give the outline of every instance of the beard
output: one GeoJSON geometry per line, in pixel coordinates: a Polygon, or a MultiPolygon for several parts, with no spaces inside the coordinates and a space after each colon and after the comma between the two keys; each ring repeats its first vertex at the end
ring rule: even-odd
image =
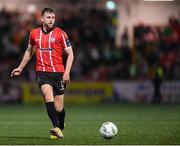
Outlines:
{"type": "Polygon", "coordinates": [[[49,24],[50,23],[44,23],[44,24],[48,30],[49,29],[50,29],[54,27],[54,24],[53,23],[49,24]]]}

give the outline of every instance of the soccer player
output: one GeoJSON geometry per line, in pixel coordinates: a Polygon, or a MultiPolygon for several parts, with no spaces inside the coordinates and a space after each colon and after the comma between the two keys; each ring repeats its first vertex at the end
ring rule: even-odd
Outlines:
{"type": "Polygon", "coordinates": [[[42,26],[34,29],[30,32],[29,41],[28,46],[20,63],[18,67],[14,69],[11,73],[11,77],[15,76],[19,76],[26,65],[30,60],[34,52],[35,52],[36,56],[36,74],[38,83],[46,103],[47,111],[49,117],[54,127],[50,130],[50,138],[53,139],[62,138],[63,136],[62,130],[64,129],[64,120],[65,116],[64,103],[64,95],[67,82],[70,83],[70,72],[74,57],[72,47],[67,35],[63,30],[58,27],[54,26],[55,20],[55,11],[51,8],[44,8],[42,11],[41,22],[42,20],[42,26]],[[64,50],[67,55],[66,65],[64,68],[62,54],[64,50]],[[35,51],[34,50],[35,46],[35,51]]]}

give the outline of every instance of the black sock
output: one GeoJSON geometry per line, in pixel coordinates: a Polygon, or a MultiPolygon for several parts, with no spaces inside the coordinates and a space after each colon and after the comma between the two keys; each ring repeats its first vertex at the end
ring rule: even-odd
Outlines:
{"type": "Polygon", "coordinates": [[[65,115],[65,111],[63,107],[63,110],[60,112],[58,112],[59,122],[59,127],[62,131],[64,129],[64,125],[65,115]]]}
{"type": "Polygon", "coordinates": [[[49,117],[54,127],[59,127],[59,124],[58,115],[56,111],[54,106],[54,102],[48,102],[47,104],[46,102],[47,112],[49,117]]]}

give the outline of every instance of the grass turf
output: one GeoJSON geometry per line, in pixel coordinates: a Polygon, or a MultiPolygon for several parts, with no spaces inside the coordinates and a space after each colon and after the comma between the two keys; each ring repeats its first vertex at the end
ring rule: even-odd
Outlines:
{"type": "Polygon", "coordinates": [[[51,125],[47,115],[44,105],[23,105],[19,104],[15,105],[11,104],[12,105],[0,105],[0,144],[7,145],[5,144],[14,145],[12,144],[32,145],[36,144],[37,145],[74,145],[72,144],[81,145],[81,144],[88,145],[92,145],[97,144],[97,145],[136,144],[140,145],[141,144],[145,145],[148,144],[180,144],[180,105],[135,105],[127,104],[93,105],[80,105],[82,106],[68,105],[66,107],[66,126],[64,132],[65,137],[60,140],[49,140],[49,130],[51,129],[51,125]],[[110,140],[106,140],[100,137],[99,133],[99,129],[101,124],[106,121],[110,121],[115,122],[119,130],[119,131],[117,136],[110,140]]]}

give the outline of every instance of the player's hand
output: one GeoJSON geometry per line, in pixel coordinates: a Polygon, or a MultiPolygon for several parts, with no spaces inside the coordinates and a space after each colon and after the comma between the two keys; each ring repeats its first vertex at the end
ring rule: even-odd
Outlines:
{"type": "Polygon", "coordinates": [[[68,73],[64,73],[63,78],[63,82],[64,84],[69,83],[70,83],[70,75],[68,73]]]}
{"type": "Polygon", "coordinates": [[[21,74],[22,70],[22,69],[18,67],[19,68],[15,68],[11,73],[11,77],[15,76],[19,76],[21,74]]]}

